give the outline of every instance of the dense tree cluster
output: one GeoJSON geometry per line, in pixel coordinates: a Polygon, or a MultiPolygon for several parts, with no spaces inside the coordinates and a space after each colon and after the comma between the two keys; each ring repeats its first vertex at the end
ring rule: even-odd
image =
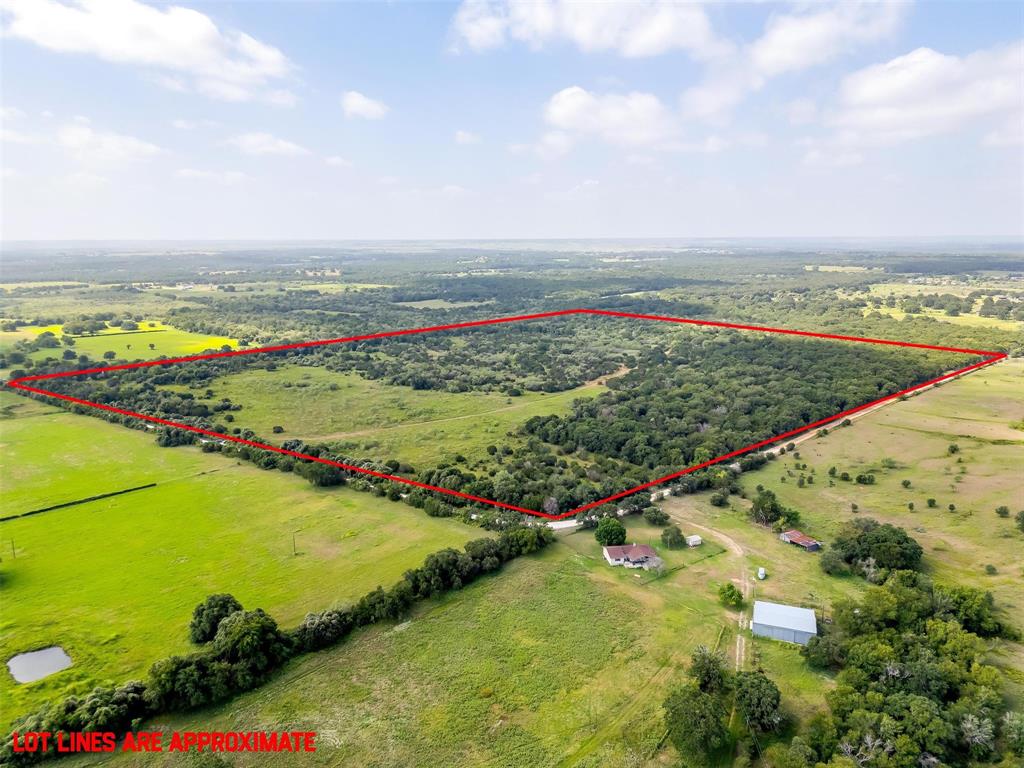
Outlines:
{"type": "Polygon", "coordinates": [[[526,431],[569,451],[583,450],[623,460],[648,469],[689,466],[772,435],[778,434],[893,392],[940,373],[946,363],[939,358],[854,345],[801,341],[735,333],[701,331],[696,337],[687,334],[669,344],[641,352],[635,370],[608,383],[611,390],[595,398],[575,402],[572,415],[535,417],[525,424],[526,431]]]}
{"type": "MultiPolygon", "coordinates": [[[[999,723],[1005,722],[999,671],[983,662],[987,646],[968,626],[994,630],[990,601],[963,586],[952,589],[933,586],[925,576],[912,571],[892,571],[882,585],[869,587],[864,599],[841,601],[834,606],[835,619],[822,636],[812,639],[803,651],[812,666],[839,669],[836,688],[826,695],[830,712],[817,716],[785,763],[788,768],[804,768],[820,762],[829,766],[868,765],[880,768],[919,768],[923,765],[967,766],[972,760],[998,757],[1000,743],[999,723]]],[[[1005,745],[1011,746],[1012,735],[1004,732],[1005,745]]]]}
{"type": "Polygon", "coordinates": [[[847,522],[841,529],[832,543],[828,558],[822,558],[822,567],[826,572],[838,570],[835,560],[837,558],[872,581],[883,581],[891,570],[918,570],[924,550],[904,529],[888,524],[881,524],[870,518],[859,518],[847,522]]]}

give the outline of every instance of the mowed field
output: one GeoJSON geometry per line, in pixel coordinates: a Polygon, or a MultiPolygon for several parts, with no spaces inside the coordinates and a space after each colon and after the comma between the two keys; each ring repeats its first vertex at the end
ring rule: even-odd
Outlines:
{"type": "Polygon", "coordinates": [[[143,676],[153,660],[187,649],[187,626],[193,607],[210,593],[231,592],[249,608],[264,607],[285,626],[297,624],[305,613],[350,601],[381,584],[390,585],[429,553],[485,534],[453,520],[430,518],[409,506],[344,489],[315,489],[296,476],[263,470],[191,448],[158,448],[150,434],[63,412],[7,393],[1,393],[2,514],[9,515],[155,481],[152,488],[0,523],[0,654],[1,658],[54,644],[63,646],[75,663],[71,668],[34,683],[18,685],[4,669],[0,686],[0,721],[6,722],[48,700],[104,682],[119,682],[143,676]]]}
{"type": "Polygon", "coordinates": [[[354,373],[336,373],[320,367],[285,366],[272,371],[253,370],[220,378],[209,385],[215,401],[225,397],[244,407],[234,414],[234,426],[248,427],[265,438],[332,441],[349,455],[402,460],[418,467],[449,460],[461,453],[468,457],[481,455],[488,445],[499,443],[506,434],[534,416],[568,412],[574,399],[598,395],[604,386],[592,383],[559,394],[527,393],[514,398],[498,393],[453,393],[415,390],[366,379],[354,373]],[[284,433],[273,436],[273,426],[283,427],[284,433]]]}

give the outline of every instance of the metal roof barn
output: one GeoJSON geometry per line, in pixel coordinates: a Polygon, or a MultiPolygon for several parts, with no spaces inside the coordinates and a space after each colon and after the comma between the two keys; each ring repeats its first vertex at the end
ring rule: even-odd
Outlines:
{"type": "Polygon", "coordinates": [[[755,600],[752,624],[753,635],[804,645],[817,634],[816,616],[813,610],[798,607],[755,600]]]}

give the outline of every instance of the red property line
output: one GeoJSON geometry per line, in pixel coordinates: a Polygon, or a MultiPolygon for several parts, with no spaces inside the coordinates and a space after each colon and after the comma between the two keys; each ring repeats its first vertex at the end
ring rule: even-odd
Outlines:
{"type": "Polygon", "coordinates": [[[507,317],[341,338],[214,353],[20,377],[6,383],[12,388],[203,435],[326,465],[476,502],[552,520],[560,520],[633,494],[830,423],[872,407],[1005,359],[1007,353],[931,345],[907,342],[712,321],[581,308],[507,317]],[[564,316],[577,314],[594,315],[791,335],[832,340],[868,343],[983,356],[983,360],[922,383],[730,452],[560,514],[554,514],[512,505],[481,497],[294,451],[275,446],[95,402],[28,385],[29,382],[98,373],[305,348],[564,316]]]}

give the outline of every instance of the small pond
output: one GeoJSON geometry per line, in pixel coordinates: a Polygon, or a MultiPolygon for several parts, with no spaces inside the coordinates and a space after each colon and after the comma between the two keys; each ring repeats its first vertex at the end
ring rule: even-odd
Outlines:
{"type": "Polygon", "coordinates": [[[72,665],[72,660],[61,646],[52,646],[45,649],[19,654],[8,660],[7,665],[14,679],[19,683],[26,683],[38,680],[65,669],[72,665]]]}

